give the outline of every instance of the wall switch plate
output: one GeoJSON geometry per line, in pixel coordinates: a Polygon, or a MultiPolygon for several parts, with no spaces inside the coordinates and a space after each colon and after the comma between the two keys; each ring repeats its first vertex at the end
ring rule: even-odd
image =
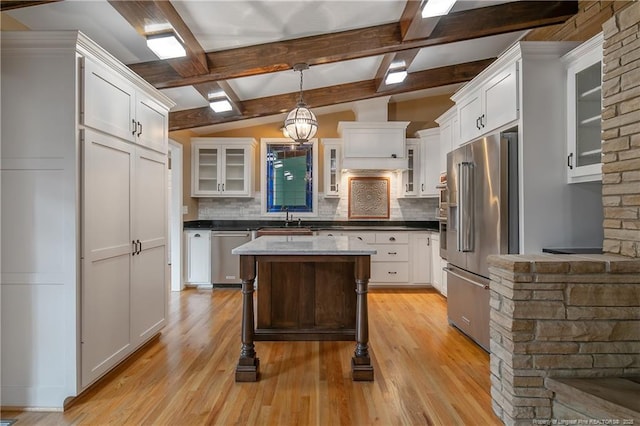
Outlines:
{"type": "Polygon", "coordinates": [[[188,207],[187,205],[183,205],[182,208],[182,214],[184,215],[188,214],[188,207]]]}

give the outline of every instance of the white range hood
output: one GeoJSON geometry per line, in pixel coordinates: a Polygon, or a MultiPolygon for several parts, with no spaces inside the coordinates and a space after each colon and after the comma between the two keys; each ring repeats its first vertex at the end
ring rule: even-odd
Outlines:
{"type": "Polygon", "coordinates": [[[402,170],[407,168],[406,147],[406,129],[409,122],[387,121],[387,107],[390,96],[363,101],[357,102],[354,108],[356,116],[356,121],[344,122],[339,122],[338,128],[343,144],[343,155],[342,168],[349,170],[402,170]]]}

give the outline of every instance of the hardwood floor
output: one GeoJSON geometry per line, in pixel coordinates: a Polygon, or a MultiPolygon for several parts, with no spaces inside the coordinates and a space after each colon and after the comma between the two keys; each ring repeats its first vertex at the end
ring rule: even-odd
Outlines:
{"type": "Polygon", "coordinates": [[[136,425],[254,425],[501,425],[491,410],[489,367],[489,355],[448,324],[446,317],[446,300],[432,290],[373,290],[369,295],[370,352],[375,372],[375,382],[352,382],[350,362],[354,347],[354,342],[256,342],[256,350],[261,362],[261,380],[256,383],[234,383],[234,373],[240,348],[241,293],[238,289],[192,289],[170,295],[170,321],[162,334],[75,401],[64,413],[18,412],[2,411],[2,419],[17,419],[17,425],[94,425],[103,424],[136,425]]]}

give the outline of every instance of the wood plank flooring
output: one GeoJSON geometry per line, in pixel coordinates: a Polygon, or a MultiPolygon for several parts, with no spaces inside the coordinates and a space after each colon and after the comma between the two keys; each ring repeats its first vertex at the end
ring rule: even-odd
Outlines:
{"type": "Polygon", "coordinates": [[[240,348],[241,294],[239,289],[193,289],[171,294],[169,324],[158,337],[75,401],[64,413],[18,412],[2,411],[1,419],[17,419],[17,425],[270,425],[500,425],[491,408],[489,369],[489,355],[448,324],[446,317],[446,299],[431,290],[373,290],[369,295],[370,352],[375,372],[375,382],[351,382],[350,361],[354,348],[354,342],[256,342],[256,350],[261,362],[261,380],[256,383],[234,383],[234,373],[240,348]]]}

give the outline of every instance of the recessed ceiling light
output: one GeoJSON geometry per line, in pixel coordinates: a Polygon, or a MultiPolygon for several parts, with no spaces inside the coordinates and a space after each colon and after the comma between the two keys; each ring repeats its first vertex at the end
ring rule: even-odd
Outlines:
{"type": "Polygon", "coordinates": [[[210,102],[210,107],[217,113],[230,111],[233,109],[231,104],[230,103],[227,99],[221,99],[223,100],[219,100],[210,102]]]}
{"type": "Polygon", "coordinates": [[[427,0],[422,10],[422,18],[434,17],[439,16],[446,15],[450,11],[454,4],[456,0],[427,0]]]}
{"type": "Polygon", "coordinates": [[[397,70],[395,71],[390,71],[387,75],[386,79],[385,80],[385,84],[389,85],[390,84],[396,84],[402,82],[407,76],[407,71],[405,70],[397,70]]]}
{"type": "Polygon", "coordinates": [[[147,35],[147,46],[161,59],[168,59],[182,57],[186,56],[186,51],[183,45],[177,38],[173,32],[161,34],[151,35],[147,35]]]}

